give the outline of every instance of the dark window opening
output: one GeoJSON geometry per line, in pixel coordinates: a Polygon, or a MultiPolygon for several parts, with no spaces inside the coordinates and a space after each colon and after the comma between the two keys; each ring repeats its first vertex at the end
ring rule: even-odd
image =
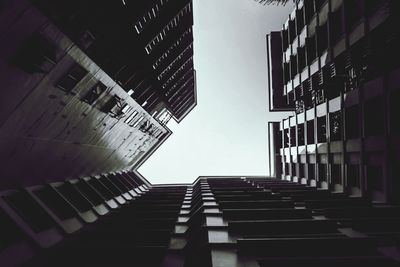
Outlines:
{"type": "Polygon", "coordinates": [[[307,144],[313,144],[315,143],[314,132],[314,120],[309,120],[311,121],[307,121],[307,144]]]}
{"type": "Polygon", "coordinates": [[[313,180],[315,179],[315,164],[310,164],[312,163],[308,164],[308,179],[313,180]]]}
{"type": "Polygon", "coordinates": [[[76,208],[81,212],[84,212],[90,210],[93,205],[78,191],[72,185],[68,183],[65,183],[56,188],[58,192],[62,194],[65,198],[69,200],[72,204],[76,208]]]}
{"type": "Polygon", "coordinates": [[[290,174],[290,172],[289,165],[290,167],[289,163],[285,163],[285,175],[289,176],[290,174]]]}
{"type": "Polygon", "coordinates": [[[5,200],[30,227],[36,232],[41,232],[54,226],[55,222],[52,219],[44,210],[28,193],[20,191],[14,194],[4,197],[5,200]]]}
{"type": "Polygon", "coordinates": [[[93,87],[93,88],[88,91],[86,95],[81,99],[85,102],[86,102],[91,105],[97,100],[100,96],[107,88],[103,83],[99,82],[93,87]]]}
{"type": "Polygon", "coordinates": [[[100,194],[92,187],[86,182],[84,181],[80,181],[72,186],[76,187],[88,200],[90,200],[92,204],[98,205],[104,202],[104,200],[100,194]]]}
{"type": "Polygon", "coordinates": [[[283,68],[284,72],[283,73],[284,75],[283,80],[285,85],[291,80],[290,73],[290,68],[289,63],[284,63],[283,68]]]}
{"type": "Polygon", "coordinates": [[[93,178],[89,180],[88,183],[96,189],[96,191],[100,193],[102,197],[108,200],[112,199],[114,196],[110,190],[103,185],[97,178],[93,178]]]}
{"type": "Polygon", "coordinates": [[[285,148],[289,147],[290,143],[289,142],[289,129],[284,129],[284,146],[285,148]]]}
{"type": "Polygon", "coordinates": [[[347,165],[347,183],[349,187],[355,187],[359,188],[361,187],[360,180],[360,169],[359,165],[347,165]]]}
{"type": "Polygon", "coordinates": [[[296,127],[294,126],[292,127],[290,127],[290,144],[292,147],[296,146],[296,127]]]}
{"type": "Polygon", "coordinates": [[[315,10],[318,11],[319,11],[322,6],[325,1],[326,3],[326,0],[315,0],[315,10]]]}
{"type": "Polygon", "coordinates": [[[292,163],[291,166],[291,175],[293,176],[297,176],[296,163],[292,163]]]}
{"type": "Polygon", "coordinates": [[[76,214],[76,212],[69,203],[64,200],[53,188],[47,187],[45,187],[33,192],[35,193],[35,195],[46,205],[47,205],[52,212],[59,218],[62,220],[65,220],[74,217],[76,214]]]}
{"type": "Polygon", "coordinates": [[[343,15],[343,6],[340,6],[336,11],[332,13],[330,23],[331,21],[330,31],[331,29],[331,36],[332,44],[335,45],[340,39],[344,34],[343,15]]]}
{"type": "Polygon", "coordinates": [[[288,30],[283,30],[282,33],[283,49],[283,51],[286,51],[289,46],[288,34],[288,30]]]}
{"type": "Polygon", "coordinates": [[[300,34],[305,25],[304,22],[304,7],[300,8],[302,9],[296,10],[296,19],[297,33],[300,34]]]}
{"type": "Polygon", "coordinates": [[[326,136],[327,133],[326,128],[326,116],[322,116],[324,117],[318,117],[317,122],[317,131],[318,143],[323,143],[327,141],[327,137],[326,136]]]}
{"type": "Polygon", "coordinates": [[[29,73],[47,73],[56,65],[57,61],[57,47],[49,40],[43,36],[38,34],[35,34],[24,44],[18,52],[14,59],[15,64],[19,67],[25,71],[29,73]]]}
{"type": "Polygon", "coordinates": [[[299,72],[302,72],[306,66],[306,58],[305,47],[299,47],[297,51],[297,56],[298,66],[299,72]]]}
{"type": "Polygon", "coordinates": [[[296,24],[295,20],[290,20],[289,23],[289,34],[290,42],[291,44],[294,40],[296,36],[296,24]]]}
{"type": "Polygon", "coordinates": [[[297,57],[295,56],[290,56],[290,75],[291,79],[295,79],[293,78],[298,74],[297,63],[297,57]]]}
{"type": "Polygon", "coordinates": [[[343,183],[342,179],[341,170],[341,165],[337,164],[333,164],[332,166],[331,164],[331,178],[332,184],[341,184],[343,183]]]}
{"type": "Polygon", "coordinates": [[[299,165],[299,176],[300,178],[304,178],[305,176],[305,164],[301,163],[299,165]]]}
{"type": "Polygon", "coordinates": [[[345,130],[346,134],[346,139],[355,139],[360,137],[360,124],[359,111],[359,107],[360,106],[357,105],[346,108],[345,112],[346,128],[345,130]]]}
{"type": "Polygon", "coordinates": [[[318,40],[318,51],[320,55],[328,48],[328,30],[327,23],[324,23],[326,24],[320,26],[317,28],[318,40]]]}
{"type": "Polygon", "coordinates": [[[345,2],[346,18],[349,31],[350,30],[355,26],[357,22],[359,22],[363,15],[363,0],[346,0],[345,2]]]}
{"type": "Polygon", "coordinates": [[[306,22],[307,24],[312,20],[310,19],[314,16],[315,12],[314,5],[314,1],[304,1],[305,13],[306,22]]]}
{"type": "Polygon", "coordinates": [[[305,135],[304,127],[304,123],[301,123],[297,125],[297,131],[298,145],[301,146],[305,144],[305,138],[304,133],[305,135]]]}
{"type": "Polygon", "coordinates": [[[279,151],[280,148],[282,148],[282,131],[278,131],[277,134],[275,142],[275,151],[279,151]]]}
{"type": "Polygon", "coordinates": [[[325,164],[318,164],[318,177],[319,181],[327,181],[327,165],[325,164]]]}
{"type": "Polygon", "coordinates": [[[102,112],[108,113],[116,106],[120,99],[118,96],[114,96],[110,98],[104,105],[101,109],[102,112]]]}
{"type": "Polygon", "coordinates": [[[314,34],[313,36],[306,38],[306,42],[307,60],[307,64],[311,64],[313,61],[317,56],[316,43],[316,38],[314,34]]]}
{"type": "Polygon", "coordinates": [[[336,111],[338,112],[330,113],[330,140],[333,141],[337,141],[342,140],[342,122],[341,111],[336,111]]]}
{"type": "Polygon", "coordinates": [[[58,82],[56,85],[58,88],[68,93],[72,91],[75,86],[85,77],[88,72],[87,70],[80,65],[76,63],[69,70],[58,82]]]}

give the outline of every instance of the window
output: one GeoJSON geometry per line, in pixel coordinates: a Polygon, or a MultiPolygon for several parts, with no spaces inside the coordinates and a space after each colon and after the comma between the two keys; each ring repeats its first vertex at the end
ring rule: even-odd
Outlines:
{"type": "Polygon", "coordinates": [[[293,42],[296,36],[296,24],[295,20],[290,20],[289,23],[289,34],[290,40],[289,40],[291,44],[293,42]]]}
{"type": "Polygon", "coordinates": [[[290,169],[289,169],[290,167],[289,163],[285,163],[285,175],[288,175],[286,176],[290,175],[290,169]]]}
{"type": "Polygon", "coordinates": [[[75,63],[63,77],[57,82],[56,86],[60,89],[68,93],[72,91],[75,86],[85,77],[88,72],[87,70],[77,63],[75,63]]]}
{"type": "Polygon", "coordinates": [[[358,164],[354,164],[350,165],[347,165],[347,181],[349,187],[355,187],[359,188],[361,187],[360,182],[360,168],[358,164]]]}
{"type": "Polygon", "coordinates": [[[341,165],[339,164],[335,164],[331,165],[331,178],[332,184],[342,184],[343,182],[342,183],[341,169],[341,165]]]}
{"type": "Polygon", "coordinates": [[[303,71],[303,70],[306,66],[306,58],[305,47],[299,47],[297,53],[299,72],[303,71]]]}
{"type": "Polygon", "coordinates": [[[306,21],[307,25],[311,20],[312,16],[313,17],[315,13],[314,5],[314,1],[304,1],[305,13],[306,21]]]}
{"type": "Polygon", "coordinates": [[[177,15],[156,35],[146,46],[145,49],[148,55],[149,54],[150,54],[156,45],[163,41],[167,34],[172,30],[178,26],[180,21],[184,16],[190,12],[191,12],[191,2],[181,9],[177,15]]]}
{"type": "Polygon", "coordinates": [[[290,127],[290,142],[292,147],[295,147],[296,145],[296,127],[292,126],[294,127],[290,127]]]}
{"type": "Polygon", "coordinates": [[[328,48],[328,30],[327,23],[324,23],[326,24],[320,26],[317,28],[318,40],[318,51],[320,55],[328,48]]]}
{"type": "Polygon", "coordinates": [[[100,96],[107,88],[103,83],[99,82],[91,89],[90,89],[82,99],[85,102],[91,105],[97,100],[100,96]]]}
{"type": "Polygon", "coordinates": [[[333,46],[334,45],[338,42],[343,35],[344,34],[343,15],[343,6],[342,6],[336,10],[336,11],[332,13],[331,17],[331,21],[332,27],[330,27],[331,31],[331,37],[333,46]]]}
{"type": "Polygon", "coordinates": [[[25,71],[29,73],[47,73],[54,67],[57,62],[57,47],[49,40],[43,36],[38,34],[36,34],[29,39],[28,39],[22,47],[18,52],[14,60],[16,65],[25,71]]]}
{"type": "MultiPolygon", "coordinates": [[[[358,21],[362,18],[363,14],[363,0],[347,0],[345,1],[346,9],[346,17],[348,28],[351,29],[355,26],[358,21]]],[[[369,1],[371,0],[367,0],[369,1]]]]}
{"type": "Polygon", "coordinates": [[[76,189],[73,185],[68,183],[65,183],[56,188],[58,192],[59,192],[74,205],[74,207],[78,209],[80,212],[84,212],[90,210],[92,207],[92,203],[91,203],[78,191],[76,189]]]}
{"type": "Polygon", "coordinates": [[[36,232],[41,232],[46,229],[51,228],[54,224],[53,220],[35,200],[26,192],[22,191],[19,191],[15,193],[4,197],[5,201],[24,219],[32,228],[36,232]]]}
{"type": "Polygon", "coordinates": [[[131,122],[138,113],[136,110],[125,120],[125,123],[130,124],[131,122]]]}
{"type": "Polygon", "coordinates": [[[342,124],[341,111],[336,111],[338,112],[330,113],[330,140],[333,141],[338,141],[342,139],[342,124]]]}
{"type": "Polygon", "coordinates": [[[301,123],[297,125],[297,131],[298,145],[301,146],[305,144],[304,129],[304,123],[301,123]]]}
{"type": "Polygon", "coordinates": [[[325,164],[318,164],[318,177],[319,181],[327,181],[327,165],[325,164]]]}
{"type": "Polygon", "coordinates": [[[326,116],[322,116],[324,117],[318,117],[317,122],[317,131],[318,143],[323,143],[327,141],[326,136],[327,131],[326,126],[326,116]]]}
{"type": "Polygon", "coordinates": [[[114,95],[114,96],[111,97],[104,105],[101,109],[102,112],[109,113],[117,104],[118,102],[119,104],[120,99],[119,97],[114,95]]]}
{"type": "Polygon", "coordinates": [[[139,124],[144,118],[142,115],[132,126],[133,127],[137,127],[139,124]]]}
{"type": "Polygon", "coordinates": [[[315,164],[310,164],[312,163],[308,164],[308,179],[313,180],[315,179],[315,164]]]}
{"type": "Polygon", "coordinates": [[[316,45],[316,39],[315,35],[312,36],[307,38],[306,41],[307,60],[307,63],[310,64],[311,64],[316,57],[317,56],[316,45]]]}
{"type": "Polygon", "coordinates": [[[289,129],[284,129],[284,145],[285,149],[287,147],[289,147],[289,129]]]}
{"type": "Polygon", "coordinates": [[[345,109],[345,121],[346,121],[345,125],[346,139],[355,139],[360,137],[360,122],[359,111],[359,107],[360,106],[356,105],[345,109]]]}
{"type": "Polygon", "coordinates": [[[63,220],[74,217],[76,214],[75,210],[73,209],[71,205],[67,202],[52,188],[46,186],[45,188],[42,188],[36,191],[34,191],[35,195],[46,205],[47,205],[54,214],[59,218],[63,220]]]}
{"type": "Polygon", "coordinates": [[[296,12],[297,32],[299,35],[301,31],[304,27],[304,7],[298,10],[296,10],[296,12]]]}
{"type": "Polygon", "coordinates": [[[296,163],[291,163],[291,175],[293,176],[297,176],[296,163]]]}
{"type": "Polygon", "coordinates": [[[297,57],[295,56],[290,56],[290,67],[291,79],[292,79],[298,74],[297,63],[297,57]]]}
{"type": "Polygon", "coordinates": [[[305,172],[304,167],[305,169],[305,164],[301,163],[299,165],[299,176],[300,178],[304,178],[305,176],[305,172]]]}
{"type": "Polygon", "coordinates": [[[307,144],[313,144],[315,143],[314,132],[314,120],[309,120],[311,121],[307,121],[307,144]]]}

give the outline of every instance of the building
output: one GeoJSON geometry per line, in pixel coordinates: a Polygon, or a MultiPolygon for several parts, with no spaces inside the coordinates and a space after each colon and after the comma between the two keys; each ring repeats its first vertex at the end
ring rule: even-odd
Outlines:
{"type": "Polygon", "coordinates": [[[0,6],[1,62],[0,80],[2,84],[2,96],[0,100],[0,157],[2,162],[1,189],[7,189],[47,182],[53,182],[74,176],[83,176],[138,168],[172,133],[165,125],[172,118],[180,122],[196,105],[196,79],[193,65],[192,2],[187,0],[171,1],[166,0],[142,1],[123,0],[119,1],[74,1],[15,0],[3,1],[0,6]]]}
{"type": "Polygon", "coordinates": [[[398,144],[398,122],[394,119],[399,92],[396,87],[399,53],[394,49],[399,42],[396,30],[396,1],[306,1],[307,5],[299,3],[281,33],[273,33],[268,37],[271,96],[271,111],[295,110],[296,115],[281,122],[270,124],[270,151],[276,163],[276,177],[199,177],[191,184],[154,185],[135,171],[171,133],[164,124],[171,118],[180,121],[196,104],[196,79],[193,67],[192,2],[176,0],[134,1],[83,1],[7,0],[0,3],[0,53],[2,92],[0,111],[0,266],[80,266],[209,267],[373,266],[392,267],[400,265],[400,206],[396,205],[398,144]],[[338,47],[323,44],[334,42],[326,28],[338,31],[343,28],[338,47]],[[336,27],[335,21],[342,21],[346,27],[336,27]],[[305,60],[304,70],[299,67],[301,60],[305,60]],[[340,68],[342,58],[346,63],[344,69],[340,68]],[[360,49],[368,44],[374,49],[360,49]]]}
{"type": "Polygon", "coordinates": [[[134,266],[194,267],[215,266],[221,267],[268,266],[373,266],[394,267],[400,264],[398,241],[400,220],[399,206],[373,205],[369,199],[364,197],[351,197],[344,193],[336,193],[280,179],[260,177],[199,177],[193,184],[177,185],[152,185],[131,172],[117,172],[94,177],[88,177],[4,192],[0,196],[1,236],[0,259],[3,266],[134,266]]]}
{"type": "Polygon", "coordinates": [[[399,5],[397,1],[367,1],[361,0],[331,1],[313,0],[311,1],[299,1],[281,31],[273,32],[267,36],[268,57],[270,84],[270,110],[277,111],[292,109],[296,114],[280,122],[270,124],[270,154],[277,177],[303,184],[329,189],[334,192],[345,192],[355,196],[367,196],[377,202],[398,203],[400,186],[398,161],[400,153],[399,144],[399,119],[397,121],[399,93],[399,53],[397,48],[400,42],[398,24],[399,5]]]}

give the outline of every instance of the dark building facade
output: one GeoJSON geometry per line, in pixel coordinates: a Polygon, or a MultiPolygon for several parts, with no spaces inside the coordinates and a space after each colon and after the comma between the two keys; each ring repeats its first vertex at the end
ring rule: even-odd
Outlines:
{"type": "Polygon", "coordinates": [[[212,266],[218,267],[273,266],[376,266],[391,267],[400,265],[398,241],[400,230],[399,206],[379,205],[373,204],[370,199],[363,197],[352,197],[344,193],[334,193],[327,190],[275,178],[251,177],[199,177],[193,184],[179,185],[152,185],[132,172],[119,172],[35,186],[0,193],[1,236],[0,259],[2,266],[133,266],[197,267],[212,266]]]}
{"type": "Polygon", "coordinates": [[[173,1],[163,0],[147,1],[87,1],[5,0],[0,2],[1,65],[0,78],[2,86],[2,96],[0,100],[0,156],[3,172],[0,181],[0,188],[5,189],[61,180],[73,176],[83,176],[137,168],[172,134],[165,124],[172,118],[180,122],[196,105],[196,79],[193,65],[192,2],[187,0],[173,1]]]}
{"type": "Polygon", "coordinates": [[[398,202],[400,189],[399,170],[399,124],[398,115],[400,56],[398,48],[400,41],[398,24],[399,6],[398,1],[372,1],[366,0],[326,1],[299,1],[281,31],[271,33],[268,37],[270,80],[270,110],[275,111],[291,108],[295,114],[280,122],[270,124],[271,139],[270,150],[272,163],[279,178],[330,190],[334,192],[345,192],[355,196],[368,196],[376,202],[398,202]]]}

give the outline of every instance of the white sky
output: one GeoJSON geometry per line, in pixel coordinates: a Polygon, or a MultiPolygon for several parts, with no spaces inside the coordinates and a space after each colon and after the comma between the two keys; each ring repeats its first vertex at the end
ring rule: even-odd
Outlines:
{"type": "Polygon", "coordinates": [[[267,121],[278,120],[286,116],[281,114],[268,112],[268,94],[265,35],[273,30],[279,30],[293,8],[290,4],[285,7],[277,6],[262,6],[251,0],[194,0],[194,48],[195,54],[194,63],[197,74],[198,105],[179,125],[172,121],[168,125],[174,133],[140,168],[139,172],[152,183],[192,183],[198,176],[209,175],[268,175],[267,121]]]}

